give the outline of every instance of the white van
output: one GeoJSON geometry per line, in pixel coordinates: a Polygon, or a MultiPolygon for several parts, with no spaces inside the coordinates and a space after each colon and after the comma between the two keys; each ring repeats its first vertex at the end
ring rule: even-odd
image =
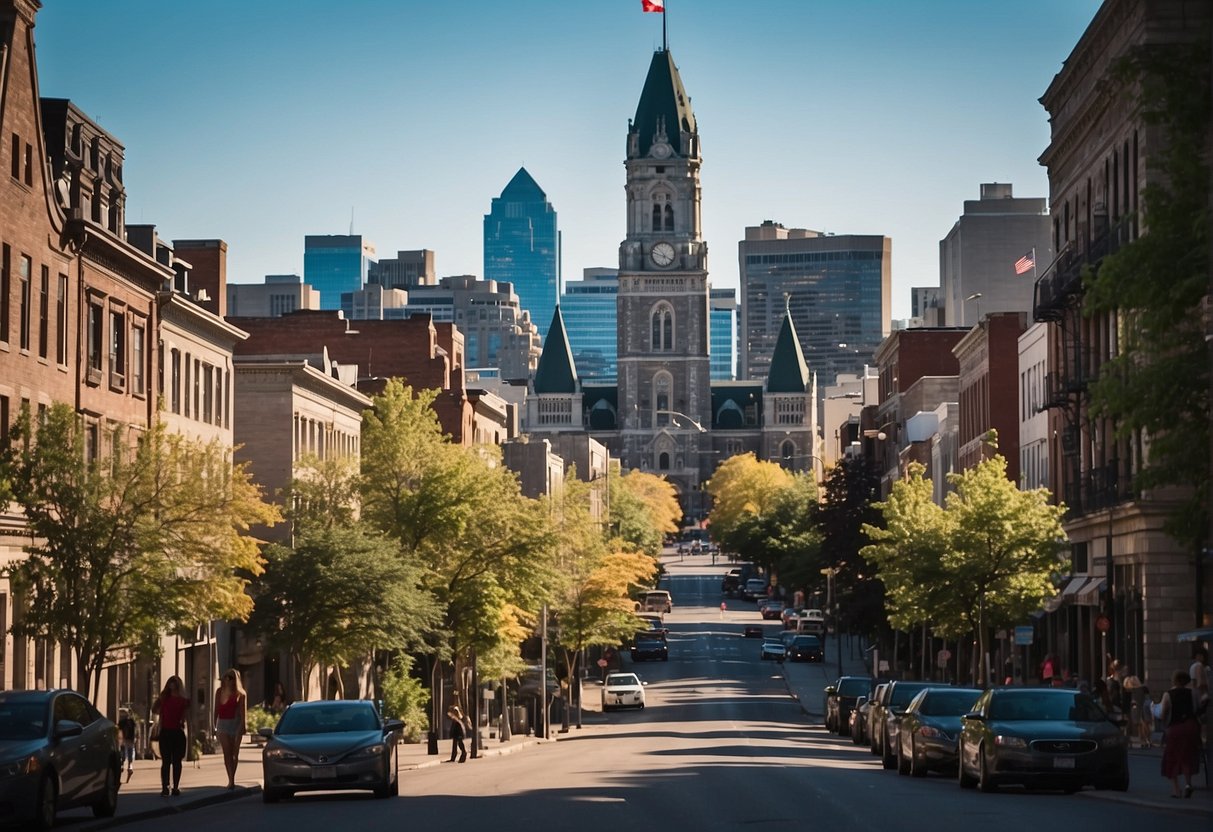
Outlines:
{"type": "Polygon", "coordinates": [[[823,611],[815,609],[809,609],[803,611],[795,620],[795,628],[798,633],[805,633],[819,635],[823,635],[826,630],[824,615],[823,611]]]}
{"type": "Polygon", "coordinates": [[[640,606],[641,612],[649,612],[668,613],[672,611],[672,599],[670,593],[665,590],[652,590],[644,593],[641,599],[640,606]]]}

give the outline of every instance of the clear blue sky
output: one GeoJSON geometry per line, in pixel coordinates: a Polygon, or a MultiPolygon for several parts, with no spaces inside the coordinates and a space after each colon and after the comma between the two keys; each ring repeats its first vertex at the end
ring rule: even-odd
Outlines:
{"type": "MultiPolygon", "coordinates": [[[[482,217],[518,167],[524,164],[552,200],[563,236],[565,280],[579,278],[584,267],[615,265],[624,229],[623,159],[628,118],[633,115],[652,51],[661,43],[661,16],[640,13],[641,0],[427,0],[206,0],[45,0],[35,28],[42,95],[71,98],[125,145],[129,223],[154,223],[164,239],[221,237],[229,243],[229,280],[259,283],[266,273],[301,273],[304,234],[348,233],[350,222],[387,257],[399,249],[433,248],[439,275],[482,272],[482,217]]],[[[893,239],[894,317],[908,316],[910,286],[938,284],[938,245],[982,181],[1012,182],[1018,196],[1047,196],[1047,178],[1036,160],[1049,138],[1046,114],[1037,101],[1100,5],[1095,0],[668,0],[670,47],[693,102],[703,146],[703,215],[713,284],[737,286],[737,245],[746,227],[766,220],[827,231],[887,235],[893,239]]]]}

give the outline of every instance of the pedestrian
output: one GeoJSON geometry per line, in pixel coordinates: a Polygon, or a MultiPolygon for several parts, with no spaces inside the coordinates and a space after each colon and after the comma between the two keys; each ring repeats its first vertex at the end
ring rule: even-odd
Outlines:
{"type": "Polygon", "coordinates": [[[1197,716],[1195,692],[1188,686],[1191,681],[1189,674],[1181,669],[1172,675],[1172,688],[1163,694],[1161,705],[1161,719],[1164,726],[1164,752],[1162,760],[1162,775],[1172,780],[1172,798],[1180,798],[1179,776],[1183,775],[1186,784],[1181,796],[1190,798],[1192,793],[1191,779],[1198,765],[1200,727],[1197,716]]]}
{"type": "Polygon", "coordinates": [[[130,780],[133,773],[133,761],[135,757],[136,724],[128,709],[123,708],[119,710],[119,717],[117,725],[120,733],[120,766],[124,765],[126,769],[126,783],[130,780]]]}
{"type": "Polygon", "coordinates": [[[1196,694],[1196,700],[1198,707],[1202,701],[1209,699],[1210,694],[1210,686],[1208,660],[1208,650],[1203,646],[1198,646],[1193,653],[1193,659],[1189,669],[1189,676],[1191,680],[1191,686],[1196,694]]]}
{"type": "Polygon", "coordinates": [[[1139,696],[1137,732],[1141,747],[1148,749],[1152,747],[1152,743],[1154,728],[1154,714],[1155,704],[1152,699],[1148,686],[1142,684],[1135,691],[1139,696]]]}
{"type": "Polygon", "coordinates": [[[247,697],[238,671],[233,668],[226,672],[215,695],[214,720],[214,729],[218,737],[221,747],[228,779],[227,789],[231,790],[235,788],[235,775],[239,761],[239,750],[241,741],[247,730],[247,697]]]}
{"type": "Polygon", "coordinates": [[[273,694],[268,706],[268,710],[273,714],[278,715],[290,704],[282,681],[277,681],[274,686],[273,694]]]}
{"type": "Polygon", "coordinates": [[[190,702],[183,692],[183,681],[175,675],[169,678],[152,708],[152,713],[158,716],[160,726],[158,743],[162,760],[161,766],[162,796],[170,796],[170,772],[172,776],[172,796],[180,796],[179,786],[186,749],[186,728],[190,702]]]}
{"type": "Polygon", "coordinates": [[[463,714],[458,705],[452,705],[447,712],[450,722],[450,733],[452,744],[450,762],[456,762],[456,752],[459,753],[458,763],[466,762],[466,750],[464,742],[465,732],[465,723],[463,714]]]}
{"type": "Polygon", "coordinates": [[[1055,655],[1051,653],[1047,653],[1041,665],[1040,672],[1041,683],[1045,686],[1053,686],[1061,677],[1055,655]]]}

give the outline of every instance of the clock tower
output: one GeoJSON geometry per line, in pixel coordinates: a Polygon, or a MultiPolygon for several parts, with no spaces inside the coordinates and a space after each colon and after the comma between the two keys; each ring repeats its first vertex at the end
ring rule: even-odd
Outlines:
{"type": "Polygon", "coordinates": [[[664,475],[678,487],[685,508],[691,491],[699,488],[714,466],[708,433],[712,423],[709,348],[709,292],[706,245],[702,239],[700,209],[700,145],[694,114],[670,52],[664,49],[654,53],[634,119],[629,124],[626,149],[626,239],[620,244],[617,307],[619,453],[624,469],[638,469],[664,475]]]}

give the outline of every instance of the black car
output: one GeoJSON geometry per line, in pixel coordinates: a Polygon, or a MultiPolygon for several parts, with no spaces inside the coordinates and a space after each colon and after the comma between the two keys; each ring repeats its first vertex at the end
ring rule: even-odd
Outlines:
{"type": "Polygon", "coordinates": [[[665,639],[658,636],[637,633],[630,648],[630,656],[633,661],[652,660],[668,661],[668,645],[665,639]]]}
{"type": "Polygon", "coordinates": [[[898,725],[903,712],[917,694],[927,687],[942,686],[941,683],[914,681],[896,681],[889,683],[879,704],[879,715],[873,724],[878,734],[878,752],[884,768],[893,768],[896,762],[894,752],[898,734],[898,725]]]}
{"type": "Polygon", "coordinates": [[[819,662],[823,661],[824,657],[821,640],[817,636],[798,634],[788,644],[786,655],[787,660],[794,661],[819,662]]]}
{"type": "Polygon", "coordinates": [[[1032,787],[1060,789],[1070,794],[1089,784],[1098,789],[1127,790],[1129,785],[1126,735],[1091,696],[1076,690],[1061,688],[999,688],[983,692],[969,713],[964,715],[958,745],[958,782],[963,789],[978,786],[983,791],[993,791],[1001,784],[1014,783],[1032,787]]]}
{"type": "Polygon", "coordinates": [[[824,705],[825,723],[827,730],[844,737],[850,733],[849,723],[850,713],[860,696],[868,696],[872,693],[873,680],[866,676],[843,676],[824,690],[824,705]]]}
{"type": "Polygon", "coordinates": [[[859,696],[851,713],[848,725],[852,741],[855,745],[866,745],[869,720],[870,701],[868,696],[859,696]]]}
{"type": "Polygon", "coordinates": [[[69,690],[17,691],[0,693],[0,808],[0,822],[17,821],[41,829],[50,829],[54,824],[56,811],[88,806],[96,817],[112,817],[116,810],[121,770],[117,727],[81,695],[69,690]]]}
{"type": "Polygon", "coordinates": [[[950,770],[956,766],[956,743],[961,725],[961,717],[970,711],[982,691],[976,688],[937,687],[924,689],[913,699],[901,717],[894,749],[898,773],[924,777],[929,770],[950,770]]]}

